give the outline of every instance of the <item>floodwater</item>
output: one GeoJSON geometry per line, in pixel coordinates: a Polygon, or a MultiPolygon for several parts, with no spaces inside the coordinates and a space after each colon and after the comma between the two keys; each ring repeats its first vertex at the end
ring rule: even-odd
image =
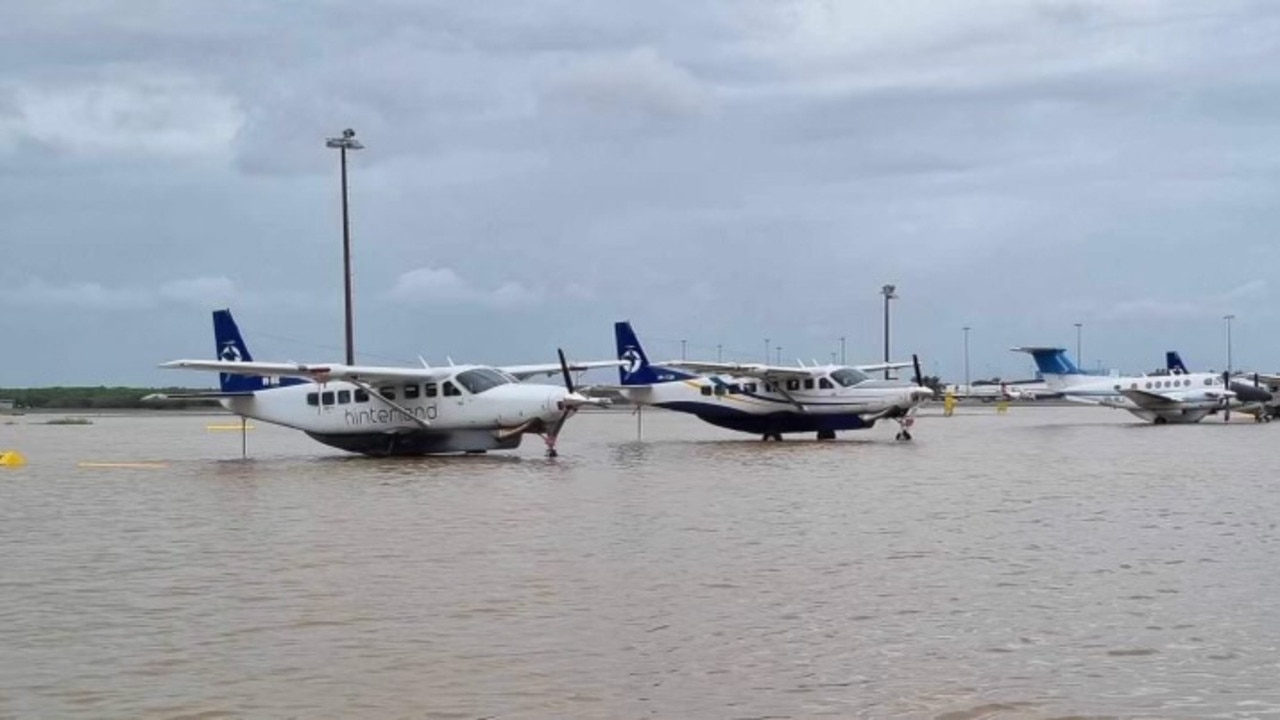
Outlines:
{"type": "Polygon", "coordinates": [[[1280,424],[1241,422],[1154,427],[1118,410],[1016,406],[1003,416],[986,407],[919,419],[914,443],[893,442],[893,423],[824,443],[804,439],[768,444],[662,411],[646,411],[642,443],[629,412],[583,413],[568,425],[557,461],[543,458],[539,441],[502,456],[377,460],[346,456],[290,431],[259,424],[247,434],[251,460],[241,462],[239,433],[205,429],[226,416],[160,415],[97,417],[87,426],[41,424],[48,416],[0,417],[0,447],[23,450],[30,464],[0,471],[0,718],[809,718],[1253,718],[1280,714],[1280,424]]]}

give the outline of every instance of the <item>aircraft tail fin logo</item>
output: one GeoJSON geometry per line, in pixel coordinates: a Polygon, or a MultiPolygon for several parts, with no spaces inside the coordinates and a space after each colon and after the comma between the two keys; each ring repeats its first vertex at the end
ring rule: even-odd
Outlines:
{"type": "Polygon", "coordinates": [[[1170,373],[1181,374],[1188,374],[1188,370],[1177,351],[1166,351],[1166,368],[1170,373]]]}
{"type": "MultiPolygon", "coordinates": [[[[213,310],[213,319],[216,357],[225,362],[251,362],[253,358],[229,309],[213,310]]],[[[279,386],[298,384],[307,381],[299,378],[282,378],[275,382],[263,376],[220,373],[219,378],[221,392],[252,392],[279,386]]]]}
{"type": "Polygon", "coordinates": [[[615,322],[615,335],[617,358],[625,363],[618,368],[621,385],[646,385],[694,377],[687,373],[670,368],[651,365],[645,352],[629,321],[615,322]]]}

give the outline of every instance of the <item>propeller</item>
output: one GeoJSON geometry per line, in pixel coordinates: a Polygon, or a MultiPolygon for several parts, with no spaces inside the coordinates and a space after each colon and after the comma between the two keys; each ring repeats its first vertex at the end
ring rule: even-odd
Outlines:
{"type": "Polygon", "coordinates": [[[557,352],[562,376],[567,393],[560,402],[561,414],[547,433],[545,437],[548,457],[558,457],[555,446],[558,436],[569,417],[584,405],[608,405],[607,399],[586,397],[577,391],[564,351],[558,348],[557,352]]]}
{"type": "Polygon", "coordinates": [[[932,389],[928,388],[923,381],[921,366],[918,355],[914,354],[912,356],[912,360],[914,375],[914,381],[917,387],[926,391],[926,397],[932,397],[933,393],[932,389]]]}
{"type": "Polygon", "coordinates": [[[1230,392],[1231,388],[1229,371],[1224,370],[1222,375],[1223,379],[1224,394],[1223,398],[1224,410],[1224,422],[1230,422],[1230,394],[1225,394],[1230,392]]]}

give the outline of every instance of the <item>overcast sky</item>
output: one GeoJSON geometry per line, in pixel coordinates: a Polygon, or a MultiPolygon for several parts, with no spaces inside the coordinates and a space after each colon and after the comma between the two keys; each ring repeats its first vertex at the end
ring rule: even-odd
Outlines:
{"type": "Polygon", "coordinates": [[[341,251],[338,156],[323,140],[351,126],[368,148],[350,157],[358,359],[369,363],[553,361],[557,345],[579,360],[612,357],[612,321],[631,318],[653,356],[713,358],[762,360],[767,337],[785,359],[829,360],[845,336],[849,362],[874,362],[882,355],[882,284],[893,283],[893,356],[920,354],[927,372],[962,378],[966,324],[972,377],[1028,375],[1033,365],[1009,346],[1053,343],[1074,350],[1081,322],[1084,363],[1140,372],[1160,365],[1173,347],[1197,370],[1225,366],[1227,313],[1231,314],[1235,366],[1280,369],[1280,279],[1280,4],[1269,0],[892,0],[524,0],[507,2],[216,0],[43,0],[0,4],[0,386],[60,384],[208,384],[212,378],[154,368],[165,359],[213,356],[210,309],[231,307],[259,359],[334,360],[342,358],[341,251]]]}

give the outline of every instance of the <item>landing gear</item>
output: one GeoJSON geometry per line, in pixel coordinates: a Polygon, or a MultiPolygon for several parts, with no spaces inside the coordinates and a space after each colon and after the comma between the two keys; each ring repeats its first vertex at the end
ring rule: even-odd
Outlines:
{"type": "Polygon", "coordinates": [[[551,458],[557,458],[558,454],[556,447],[558,436],[554,434],[547,433],[545,434],[540,434],[546,446],[546,457],[551,458]]]}
{"type": "Polygon", "coordinates": [[[771,440],[777,442],[781,442],[783,439],[781,433],[775,432],[765,432],[762,437],[762,441],[767,442],[771,440]]]}
{"type": "Polygon", "coordinates": [[[833,440],[836,438],[836,434],[834,430],[818,430],[817,433],[817,440],[821,441],[828,440],[833,440]]]}
{"type": "Polygon", "coordinates": [[[1163,425],[1169,423],[1166,417],[1160,416],[1156,416],[1153,420],[1153,424],[1158,425],[1163,425]]]}
{"type": "Polygon", "coordinates": [[[896,419],[900,426],[900,431],[895,435],[895,439],[899,441],[909,441],[913,439],[910,430],[914,423],[914,415],[908,415],[904,417],[896,419]]]}

